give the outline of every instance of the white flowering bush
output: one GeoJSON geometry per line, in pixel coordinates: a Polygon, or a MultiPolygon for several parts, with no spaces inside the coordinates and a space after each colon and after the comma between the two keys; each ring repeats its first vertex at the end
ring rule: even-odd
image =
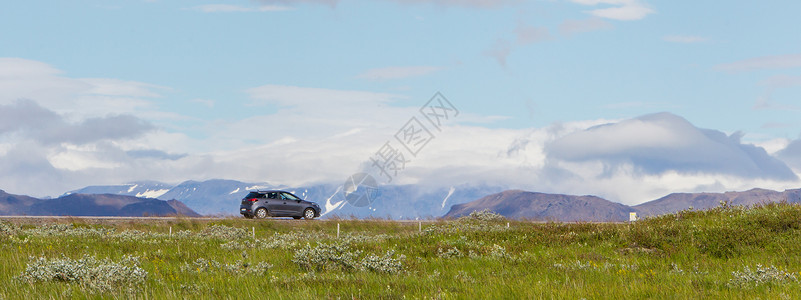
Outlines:
{"type": "Polygon", "coordinates": [[[264,274],[273,267],[273,265],[264,261],[252,264],[244,260],[239,260],[231,264],[226,264],[213,260],[208,260],[204,258],[199,258],[191,263],[186,263],[179,269],[183,272],[196,274],[210,272],[218,272],[223,271],[233,275],[260,275],[264,274]]]}
{"type": "Polygon", "coordinates": [[[203,229],[198,235],[205,238],[215,238],[225,240],[235,240],[246,239],[252,236],[245,230],[245,229],[216,224],[203,229]]]}
{"type": "MultiPolygon", "coordinates": [[[[228,250],[261,249],[285,249],[294,248],[300,242],[305,241],[333,239],[333,237],[320,231],[312,232],[297,231],[283,234],[281,233],[276,233],[272,236],[264,239],[254,239],[234,240],[221,244],[221,248],[228,250]]],[[[348,239],[345,243],[351,243],[348,239]]],[[[361,237],[356,238],[360,239],[361,237]]]]}
{"type": "Polygon", "coordinates": [[[354,270],[358,270],[392,274],[403,272],[405,268],[402,263],[406,256],[401,255],[396,258],[394,251],[389,251],[383,256],[368,254],[360,260],[358,259],[362,252],[359,250],[351,250],[347,244],[343,243],[334,243],[332,244],[319,244],[314,247],[307,245],[295,252],[292,261],[303,269],[311,271],[332,270],[350,271],[354,270]]]}
{"type": "Polygon", "coordinates": [[[327,269],[348,270],[359,269],[359,265],[357,258],[362,252],[358,250],[351,250],[346,244],[319,244],[314,247],[307,245],[295,252],[292,262],[304,269],[309,270],[323,270],[327,269]]]}
{"type": "Polygon", "coordinates": [[[756,267],[753,271],[749,266],[745,266],[742,271],[735,271],[731,273],[733,277],[729,282],[729,286],[738,287],[751,287],[766,284],[784,284],[798,281],[797,277],[793,274],[777,268],[775,266],[765,267],[759,264],[756,267]]]}
{"type": "Polygon", "coordinates": [[[498,232],[505,231],[509,229],[504,225],[479,222],[450,222],[439,225],[430,226],[423,230],[423,234],[435,234],[442,233],[449,234],[469,232],[498,232]]]}
{"type": "Polygon", "coordinates": [[[400,255],[396,259],[394,251],[390,250],[383,256],[367,255],[362,259],[360,268],[363,270],[380,273],[395,274],[405,271],[402,261],[405,257],[404,255],[400,255]]]}
{"type": "Polygon", "coordinates": [[[453,234],[451,233],[474,232],[495,232],[504,231],[510,229],[504,224],[500,223],[507,220],[504,216],[488,210],[483,210],[481,211],[475,211],[466,216],[461,217],[454,222],[449,222],[428,227],[424,230],[424,234],[444,233],[453,234]]]}
{"type": "Polygon", "coordinates": [[[348,244],[361,243],[374,243],[381,242],[385,240],[390,238],[390,236],[385,234],[373,235],[369,235],[362,233],[349,233],[344,235],[339,239],[343,242],[348,244]]]}
{"type": "Polygon", "coordinates": [[[0,221],[0,235],[13,235],[17,233],[18,232],[18,228],[12,224],[2,221],[0,221]]]}
{"type": "Polygon", "coordinates": [[[514,257],[507,252],[505,248],[494,243],[489,253],[490,258],[501,259],[514,259],[514,257]]]}
{"type": "Polygon", "coordinates": [[[447,258],[445,259],[463,257],[464,255],[458,248],[454,247],[448,249],[444,251],[443,250],[442,248],[438,248],[437,252],[437,256],[441,258],[447,258]]]}
{"type": "Polygon", "coordinates": [[[504,216],[487,209],[483,209],[485,210],[471,212],[468,216],[461,217],[460,220],[473,220],[485,222],[499,222],[508,220],[504,216]]]}
{"type": "Polygon", "coordinates": [[[92,256],[86,255],[79,259],[62,258],[52,259],[41,257],[32,259],[22,274],[16,278],[21,281],[31,283],[52,281],[59,282],[76,283],[93,290],[104,291],[112,291],[121,287],[133,288],[144,284],[148,272],[139,267],[138,257],[124,256],[118,263],[107,259],[97,259],[92,256]]]}
{"type": "Polygon", "coordinates": [[[25,234],[36,236],[65,236],[88,237],[101,237],[108,236],[114,233],[115,229],[105,228],[98,228],[76,227],[72,224],[48,224],[22,231],[25,234]]]}
{"type": "Polygon", "coordinates": [[[219,269],[221,264],[214,260],[208,260],[204,258],[199,258],[190,264],[185,262],[180,271],[192,273],[196,273],[205,272],[212,269],[219,269]]]}

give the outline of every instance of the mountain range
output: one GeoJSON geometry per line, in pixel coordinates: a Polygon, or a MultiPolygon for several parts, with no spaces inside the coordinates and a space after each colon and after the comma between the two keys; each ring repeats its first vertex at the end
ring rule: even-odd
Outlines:
{"type": "Polygon", "coordinates": [[[498,186],[456,186],[440,188],[433,188],[414,185],[389,185],[380,187],[380,194],[369,205],[356,207],[347,201],[340,185],[324,184],[295,188],[276,186],[265,183],[247,183],[238,181],[217,179],[205,181],[188,181],[175,185],[152,181],[144,181],[119,185],[91,186],[69,192],[55,199],[41,199],[20,195],[13,195],[0,190],[0,215],[61,215],[84,216],[143,216],[184,215],[188,216],[215,215],[223,216],[238,215],[239,202],[249,191],[259,189],[281,189],[289,191],[305,199],[318,202],[323,209],[323,217],[375,217],[393,219],[412,219],[440,217],[455,218],[480,210],[489,209],[510,218],[568,222],[581,221],[627,221],[631,212],[635,212],[641,217],[660,215],[687,209],[706,209],[718,206],[723,202],[733,205],[750,205],[771,202],[801,203],[801,189],[792,189],[781,192],[763,189],[755,189],[739,192],[709,193],[674,193],[655,200],[632,206],[622,204],[591,195],[582,196],[533,192],[518,190],[507,190],[498,186]]]}
{"type": "Polygon", "coordinates": [[[152,181],[143,181],[120,185],[92,186],[69,192],[64,195],[81,194],[111,194],[142,197],[151,197],[163,200],[178,200],[193,210],[204,215],[238,215],[239,202],[249,191],[257,189],[281,189],[289,191],[307,200],[318,202],[323,209],[323,217],[337,216],[362,218],[373,217],[396,219],[408,219],[463,216],[477,210],[489,209],[511,218],[520,218],[569,222],[576,221],[628,221],[630,212],[635,212],[641,217],[670,213],[689,208],[705,209],[717,206],[723,201],[733,205],[750,205],[767,202],[785,201],[790,202],[801,202],[801,189],[789,190],[782,192],[760,189],[738,192],[712,193],[674,193],[655,200],[632,206],[622,204],[591,195],[582,196],[541,193],[507,189],[500,186],[484,186],[468,185],[445,187],[427,187],[416,185],[386,185],[380,187],[380,196],[366,206],[360,207],[351,205],[345,198],[342,184],[321,184],[302,187],[290,187],[274,185],[267,183],[250,183],[231,180],[214,179],[205,181],[187,181],[174,185],[152,181]]]}
{"type": "Polygon", "coordinates": [[[700,210],[712,208],[723,204],[748,206],[765,203],[776,202],[801,203],[801,189],[792,189],[781,192],[763,189],[752,189],[747,191],[718,193],[674,193],[658,199],[633,206],[629,206],[594,196],[580,196],[538,193],[515,190],[511,190],[486,196],[467,203],[454,205],[444,217],[449,218],[455,218],[466,215],[472,212],[487,209],[511,218],[521,218],[545,221],[560,221],[564,222],[581,221],[611,221],[616,222],[629,220],[629,213],[634,212],[640,217],[646,217],[672,213],[690,208],[700,210]]]}
{"type": "Polygon", "coordinates": [[[178,200],[161,200],[149,198],[141,198],[133,196],[106,194],[81,194],[77,193],[66,195],[53,199],[42,199],[21,195],[13,195],[0,190],[0,215],[56,216],[167,216],[180,215],[192,217],[201,216],[178,200]]]}
{"type": "Polygon", "coordinates": [[[503,191],[505,187],[495,186],[469,185],[445,187],[426,187],[418,185],[388,185],[380,187],[381,193],[367,206],[354,206],[349,204],[343,192],[343,184],[322,184],[299,187],[291,187],[261,183],[250,183],[231,180],[215,179],[204,181],[187,181],[174,185],[152,181],[143,181],[120,185],[98,186],[91,186],[69,192],[64,195],[79,194],[109,194],[156,198],[163,200],[179,200],[195,211],[204,215],[239,215],[239,202],[249,191],[257,189],[279,189],[286,190],[304,199],[316,202],[322,207],[324,217],[338,216],[363,218],[372,217],[396,219],[432,218],[441,216],[447,212],[451,205],[464,203],[477,199],[486,195],[503,191]]]}

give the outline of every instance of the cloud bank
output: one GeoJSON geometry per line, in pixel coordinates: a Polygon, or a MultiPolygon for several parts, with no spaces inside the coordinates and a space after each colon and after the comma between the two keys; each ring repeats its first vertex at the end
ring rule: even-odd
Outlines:
{"type": "Polygon", "coordinates": [[[611,174],[624,165],[630,165],[640,172],[651,175],[660,174],[670,171],[691,174],[721,174],[756,179],[797,180],[796,175],[781,161],[767,154],[765,150],[752,145],[742,144],[737,133],[728,136],[720,131],[699,129],[683,118],[667,113],[658,113],[616,123],[597,126],[565,136],[548,144],[546,151],[550,158],[573,162],[584,162],[595,161],[603,163],[611,174]]]}
{"type": "MultiPolygon", "coordinates": [[[[318,183],[339,183],[362,167],[419,109],[429,99],[419,99],[419,105],[398,105],[415,101],[402,94],[271,84],[260,85],[241,91],[251,99],[244,105],[256,112],[252,117],[230,120],[207,120],[197,124],[203,128],[203,137],[157,127],[154,122],[162,114],[149,102],[171,89],[144,83],[105,78],[83,79],[69,78],[53,67],[33,61],[7,59],[0,62],[11,68],[0,68],[0,114],[0,184],[0,190],[37,196],[53,196],[88,185],[117,184],[140,180],[172,182],[221,178],[295,186],[318,183]],[[81,112],[92,104],[100,105],[105,114],[81,112]],[[140,102],[138,106],[115,106],[127,99],[140,102]],[[30,96],[42,96],[41,101],[30,96]]],[[[442,127],[423,151],[413,158],[392,183],[443,187],[470,184],[490,185],[544,192],[595,195],[628,204],[636,204],[676,192],[743,190],[757,187],[776,189],[801,187],[796,174],[801,168],[801,143],[794,141],[771,150],[772,157],[763,148],[742,142],[741,135],[699,128],[677,115],[661,113],[622,120],[574,120],[539,128],[509,129],[490,125],[504,116],[485,116],[460,110],[459,116],[442,127]]],[[[459,109],[461,99],[448,99],[459,109]]]]}
{"type": "Polygon", "coordinates": [[[597,17],[609,19],[625,21],[638,20],[645,18],[648,15],[654,13],[654,10],[647,6],[643,1],[635,0],[569,0],[572,2],[587,6],[592,6],[605,5],[611,7],[599,8],[588,11],[591,14],[597,17]]]}

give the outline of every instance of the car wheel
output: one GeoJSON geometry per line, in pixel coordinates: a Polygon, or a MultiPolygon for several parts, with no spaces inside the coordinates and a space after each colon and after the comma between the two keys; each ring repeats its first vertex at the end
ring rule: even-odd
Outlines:
{"type": "Polygon", "coordinates": [[[308,220],[310,220],[314,218],[315,217],[315,213],[314,209],[310,208],[306,208],[308,209],[304,210],[304,218],[308,220]]]}
{"type": "Polygon", "coordinates": [[[267,217],[268,215],[266,208],[261,207],[263,208],[258,208],[255,212],[255,217],[259,219],[263,219],[267,217]]]}

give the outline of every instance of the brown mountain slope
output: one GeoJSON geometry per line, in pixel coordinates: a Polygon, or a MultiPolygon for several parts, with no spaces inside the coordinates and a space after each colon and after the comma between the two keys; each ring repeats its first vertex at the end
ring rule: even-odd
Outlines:
{"type": "Polygon", "coordinates": [[[629,212],[633,211],[630,207],[594,196],[578,196],[529,192],[517,190],[510,190],[490,195],[474,201],[453,206],[445,216],[454,218],[466,215],[474,211],[488,209],[510,218],[523,218],[536,220],[569,222],[574,221],[623,221],[628,220],[629,212]]]}
{"type": "Polygon", "coordinates": [[[2,190],[0,190],[0,215],[11,215],[15,213],[13,212],[23,211],[29,206],[40,200],[38,199],[27,196],[9,194],[2,190]]]}
{"type": "Polygon", "coordinates": [[[674,193],[658,199],[640,204],[633,207],[642,216],[650,216],[671,213],[690,208],[698,210],[708,209],[718,206],[725,201],[732,205],[746,205],[748,206],[757,204],[784,201],[793,203],[797,203],[801,202],[801,189],[788,190],[781,192],[763,189],[752,189],[747,191],[739,192],[711,193],[674,193]]]}
{"type": "Polygon", "coordinates": [[[53,199],[39,199],[27,196],[9,194],[0,190],[0,215],[65,216],[161,216],[182,215],[191,217],[201,216],[177,200],[163,201],[163,200],[108,194],[72,194],[53,199]]]}

